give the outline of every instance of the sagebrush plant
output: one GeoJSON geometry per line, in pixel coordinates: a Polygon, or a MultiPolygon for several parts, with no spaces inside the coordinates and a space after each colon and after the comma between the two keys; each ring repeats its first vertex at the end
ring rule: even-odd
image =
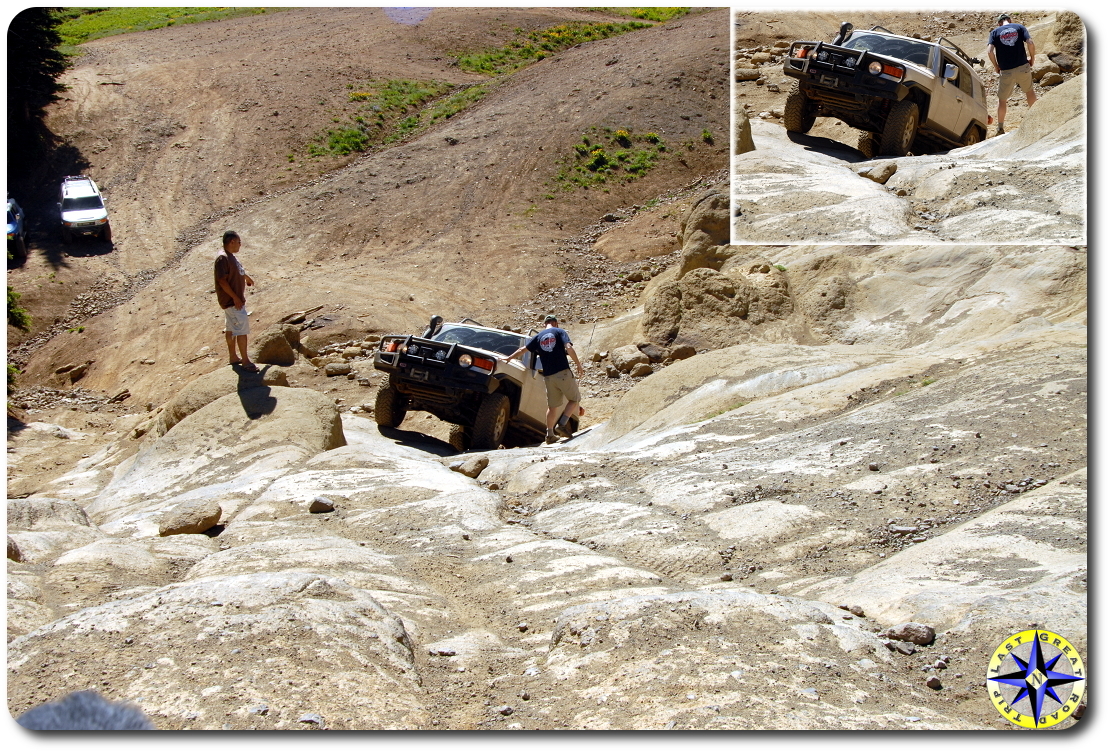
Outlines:
{"type": "Polygon", "coordinates": [[[502,47],[479,52],[458,55],[458,64],[463,70],[490,75],[507,74],[581,43],[598,40],[653,26],[653,24],[637,21],[595,23],[572,22],[529,32],[517,29],[517,38],[502,47]]]}
{"type": "Polygon", "coordinates": [[[17,387],[17,378],[21,371],[15,364],[7,364],[7,393],[10,394],[17,387]]]}
{"type": "Polygon", "coordinates": [[[626,128],[615,129],[594,126],[573,146],[572,154],[559,159],[559,169],[554,179],[556,184],[568,191],[578,187],[589,188],[610,182],[627,183],[646,174],[666,154],[667,148],[663,140],[654,132],[637,134],[626,128]]]}

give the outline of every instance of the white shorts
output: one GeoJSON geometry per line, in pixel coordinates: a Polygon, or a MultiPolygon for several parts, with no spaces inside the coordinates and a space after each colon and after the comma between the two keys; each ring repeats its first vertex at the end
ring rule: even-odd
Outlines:
{"type": "Polygon", "coordinates": [[[244,305],[242,309],[233,306],[223,309],[225,318],[225,332],[229,332],[234,336],[245,336],[249,334],[249,320],[248,313],[244,305]]]}

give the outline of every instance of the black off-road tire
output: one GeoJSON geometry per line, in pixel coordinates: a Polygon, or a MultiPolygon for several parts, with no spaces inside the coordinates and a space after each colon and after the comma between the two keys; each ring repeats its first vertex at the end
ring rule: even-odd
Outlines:
{"type": "Polygon", "coordinates": [[[917,104],[909,100],[903,100],[893,104],[880,138],[879,149],[880,154],[898,157],[906,156],[910,149],[916,137],[919,121],[919,112],[917,104]]]}
{"type": "Polygon", "coordinates": [[[816,117],[815,111],[797,81],[789,91],[784,108],[783,115],[784,126],[788,132],[806,133],[813,127],[816,117]]]}
{"type": "Polygon", "coordinates": [[[501,444],[508,426],[510,417],[511,404],[507,395],[500,393],[494,393],[485,396],[478,410],[471,435],[471,449],[478,450],[488,450],[497,449],[501,444]]]}
{"type": "Polygon", "coordinates": [[[857,142],[857,149],[868,159],[874,159],[876,155],[876,134],[866,131],[862,131],[859,136],[857,142]]]}
{"type": "Polygon", "coordinates": [[[984,140],[985,135],[982,129],[978,126],[971,123],[961,139],[961,146],[970,146],[979,143],[984,140]]]}
{"type": "Polygon", "coordinates": [[[106,242],[111,243],[112,241],[112,232],[110,224],[106,224],[101,233],[101,239],[106,242]]]}
{"type": "Polygon", "coordinates": [[[380,386],[375,401],[375,420],[378,426],[383,426],[396,429],[403,421],[407,412],[407,397],[398,392],[391,382],[387,381],[380,386]]]}
{"type": "Polygon", "coordinates": [[[68,244],[72,242],[73,238],[72,232],[67,228],[63,227],[61,231],[61,240],[63,244],[68,244]]]}
{"type": "Polygon", "coordinates": [[[449,434],[449,443],[451,447],[460,452],[467,452],[471,445],[470,428],[460,425],[453,425],[449,434]]]}
{"type": "Polygon", "coordinates": [[[17,236],[10,246],[13,248],[12,259],[16,263],[21,264],[26,260],[27,256],[26,242],[23,236],[17,236]]]}

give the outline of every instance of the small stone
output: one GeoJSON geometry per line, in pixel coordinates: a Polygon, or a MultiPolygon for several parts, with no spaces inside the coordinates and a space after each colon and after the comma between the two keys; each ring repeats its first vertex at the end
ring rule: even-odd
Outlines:
{"type": "Polygon", "coordinates": [[[928,688],[935,689],[940,689],[942,686],[941,680],[936,675],[932,675],[927,678],[925,683],[928,688]]]}
{"type": "Polygon", "coordinates": [[[511,555],[507,555],[505,559],[506,564],[507,563],[512,563],[513,559],[511,555]]]}
{"type": "Polygon", "coordinates": [[[319,714],[311,713],[305,713],[298,720],[298,722],[302,723],[319,725],[323,725],[323,719],[319,714]]]}
{"type": "Polygon", "coordinates": [[[857,617],[862,618],[866,616],[864,610],[861,606],[853,605],[847,608],[851,613],[857,617]]]}
{"type": "Polygon", "coordinates": [[[267,714],[269,710],[268,704],[264,702],[260,702],[248,709],[248,714],[263,716],[267,714]]]}
{"type": "Polygon", "coordinates": [[[946,669],[949,665],[943,660],[937,660],[932,666],[933,668],[938,669],[946,669]]]}
{"type": "Polygon", "coordinates": [[[909,642],[918,645],[927,645],[933,642],[935,635],[935,630],[930,626],[914,622],[906,622],[888,628],[880,633],[880,636],[899,641],[909,642]]]}
{"type": "Polygon", "coordinates": [[[525,701],[530,700],[530,694],[526,691],[522,693],[521,694],[521,699],[525,701]]]}
{"type": "Polygon", "coordinates": [[[468,541],[472,539],[468,533],[463,533],[462,535],[462,539],[468,541]]]}
{"type": "Polygon", "coordinates": [[[512,714],[514,710],[511,706],[505,705],[498,708],[499,713],[504,716],[508,716],[512,714]]]}
{"type": "Polygon", "coordinates": [[[806,688],[799,691],[803,696],[811,700],[819,700],[819,695],[816,688],[806,688]]]}
{"type": "Polygon", "coordinates": [[[311,502],[309,508],[309,513],[325,513],[334,512],[335,508],[334,504],[329,498],[321,496],[316,496],[311,502]]]}
{"type": "Polygon", "coordinates": [[[868,465],[869,470],[874,472],[875,471],[879,471],[879,464],[873,462],[868,465]]]}
{"type": "Polygon", "coordinates": [[[529,625],[523,621],[516,626],[519,631],[523,633],[529,631],[529,625]]]}
{"type": "Polygon", "coordinates": [[[720,580],[727,582],[733,580],[733,576],[730,572],[725,572],[720,576],[720,580]]]}

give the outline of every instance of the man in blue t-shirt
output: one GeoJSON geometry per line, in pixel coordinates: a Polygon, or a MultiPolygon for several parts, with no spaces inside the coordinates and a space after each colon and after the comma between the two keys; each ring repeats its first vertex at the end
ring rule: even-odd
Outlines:
{"type": "Polygon", "coordinates": [[[545,328],[527,341],[524,345],[513,353],[500,359],[506,361],[516,358],[526,350],[538,356],[542,367],[548,400],[546,419],[547,428],[545,442],[549,444],[556,442],[556,432],[565,437],[573,436],[569,426],[569,419],[577,410],[581,400],[580,391],[576,380],[570,369],[568,355],[574,360],[579,378],[584,375],[584,369],[567,332],[560,327],[556,316],[549,315],[544,320],[545,328]],[[561,414],[559,409],[564,399],[568,401],[561,414]]]}
{"type": "Polygon", "coordinates": [[[999,77],[997,136],[1005,133],[1004,122],[1007,106],[1007,101],[1015,86],[1019,86],[1025,94],[1028,106],[1032,106],[1037,99],[1033,87],[1032,70],[1035,54],[1035,46],[1027,28],[1020,24],[1012,22],[1008,14],[1002,14],[997,17],[997,27],[991,31],[988,41],[988,55],[999,77]]]}

